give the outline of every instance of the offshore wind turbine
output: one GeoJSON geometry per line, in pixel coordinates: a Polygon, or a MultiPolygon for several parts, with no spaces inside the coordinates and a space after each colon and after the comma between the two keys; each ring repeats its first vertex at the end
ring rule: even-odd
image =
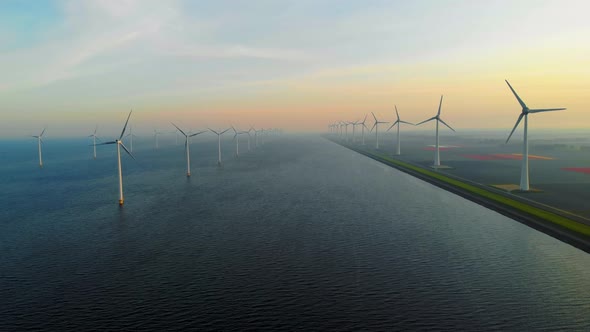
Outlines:
{"type": "Polygon", "coordinates": [[[171,123],[173,126],[177,128],[179,132],[183,134],[185,137],[185,146],[187,165],[187,177],[191,177],[190,157],[190,137],[193,137],[203,133],[207,131],[201,131],[196,133],[188,134],[187,134],[183,131],[177,126],[173,123],[171,123]]]}
{"type": "Polygon", "coordinates": [[[522,110],[506,142],[507,143],[516,129],[522,119],[524,118],[524,131],[523,150],[521,170],[520,189],[522,191],[526,191],[530,190],[529,185],[528,148],[528,113],[538,113],[542,112],[555,111],[566,110],[566,108],[531,109],[527,107],[527,106],[515,91],[507,80],[505,80],[514,95],[521,106],[522,110]]]}
{"type": "Polygon", "coordinates": [[[135,160],[135,158],[129,150],[125,146],[122,141],[122,139],[125,133],[132,111],[130,112],[124,126],[119,138],[109,142],[105,142],[98,145],[117,144],[117,155],[118,165],[119,187],[119,204],[121,207],[124,203],[123,188],[122,176],[121,157],[121,148],[132,158],[135,160]]]}
{"type": "Polygon", "coordinates": [[[218,137],[218,166],[220,166],[222,165],[221,158],[221,142],[220,138],[220,136],[232,128],[230,128],[226,129],[222,131],[216,131],[210,128],[208,128],[211,132],[215,133],[218,137]]]}
{"type": "Polygon", "coordinates": [[[252,125],[250,129],[250,130],[254,131],[255,141],[255,148],[259,147],[258,146],[258,132],[252,125]]]}
{"type": "Polygon", "coordinates": [[[93,134],[92,134],[87,137],[92,137],[93,139],[93,156],[95,160],[97,156],[96,153],[96,141],[97,137],[96,134],[97,130],[97,126],[96,126],[94,131],[93,134]]]}
{"type": "Polygon", "coordinates": [[[154,129],[155,148],[156,149],[160,148],[159,147],[159,143],[158,136],[163,133],[161,132],[160,132],[156,129],[154,129]]]}
{"type": "Polygon", "coordinates": [[[42,138],[46,129],[47,128],[44,128],[39,136],[30,136],[38,139],[38,146],[39,164],[40,168],[44,167],[43,166],[42,155],[42,142],[43,144],[42,138]]]}
{"type": "Polygon", "coordinates": [[[396,125],[397,125],[397,145],[396,154],[399,155],[401,154],[400,132],[400,124],[402,123],[411,125],[415,125],[412,123],[401,120],[396,105],[394,105],[396,113],[397,119],[388,129],[387,131],[388,131],[396,125]]]}
{"type": "Polygon", "coordinates": [[[252,128],[251,128],[248,130],[243,132],[246,133],[248,136],[248,142],[247,140],[248,151],[252,150],[251,149],[251,145],[250,143],[251,139],[251,135],[250,132],[254,129],[252,128]]]}
{"type": "Polygon", "coordinates": [[[372,132],[373,128],[375,129],[376,141],[376,149],[379,149],[379,145],[378,130],[378,124],[384,123],[382,124],[385,124],[389,122],[380,121],[379,122],[373,112],[371,112],[374,118],[375,122],[372,128],[371,129],[372,132]]]}
{"type": "Polygon", "coordinates": [[[238,158],[239,156],[239,135],[244,133],[246,132],[240,132],[236,130],[234,126],[231,126],[231,128],[234,132],[234,139],[236,142],[236,148],[235,157],[238,158]]]}
{"type": "Polygon", "coordinates": [[[129,134],[125,137],[129,137],[130,139],[130,152],[133,152],[133,138],[138,136],[135,136],[137,135],[133,134],[132,126],[130,124],[129,129],[129,134]]]}
{"type": "Polygon", "coordinates": [[[434,120],[436,120],[436,145],[434,155],[434,166],[440,166],[440,156],[439,135],[439,122],[442,123],[454,132],[455,132],[455,130],[442,120],[440,116],[443,98],[442,94],[441,97],[438,110],[437,115],[433,117],[419,123],[416,125],[420,125],[427,122],[434,120]]]}

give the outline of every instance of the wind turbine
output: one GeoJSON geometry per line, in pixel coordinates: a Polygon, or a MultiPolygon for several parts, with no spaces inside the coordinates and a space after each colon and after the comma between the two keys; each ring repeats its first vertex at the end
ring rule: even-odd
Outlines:
{"type": "Polygon", "coordinates": [[[359,123],[362,127],[361,126],[362,134],[362,145],[365,145],[364,132],[365,129],[369,129],[366,126],[365,121],[366,123],[367,114],[366,114],[362,122],[359,122],[359,123]]]}
{"type": "Polygon", "coordinates": [[[400,132],[400,124],[402,123],[411,125],[415,125],[412,123],[401,120],[398,112],[397,107],[398,106],[394,105],[396,113],[397,119],[388,129],[387,132],[397,124],[397,147],[396,154],[399,155],[401,154],[400,132]]]}
{"type": "Polygon", "coordinates": [[[375,113],[371,112],[374,118],[375,122],[371,130],[372,131],[374,127],[376,134],[376,149],[379,149],[378,129],[378,124],[384,123],[382,124],[385,124],[389,122],[378,121],[378,120],[374,114],[375,113]]]}
{"type": "Polygon", "coordinates": [[[179,132],[183,134],[185,137],[185,148],[186,152],[187,168],[187,177],[191,177],[190,158],[190,137],[193,137],[203,133],[207,131],[202,131],[195,133],[191,134],[187,134],[183,131],[177,126],[173,123],[171,123],[173,126],[177,128],[179,132]]]}
{"type": "Polygon", "coordinates": [[[156,129],[154,129],[155,148],[156,149],[160,148],[159,147],[159,145],[158,136],[163,133],[161,132],[160,132],[156,129]]]}
{"type": "Polygon", "coordinates": [[[236,150],[235,157],[238,158],[239,156],[239,135],[244,133],[246,132],[238,132],[233,125],[231,128],[234,132],[234,139],[236,142],[236,150]]]}
{"type": "Polygon", "coordinates": [[[130,152],[133,152],[133,138],[138,136],[134,135],[136,134],[133,134],[133,129],[132,131],[133,126],[130,125],[129,128],[129,134],[125,137],[129,137],[130,141],[130,152]]]}
{"type": "Polygon", "coordinates": [[[42,138],[46,129],[45,127],[39,136],[30,136],[38,139],[38,147],[39,161],[39,165],[41,169],[43,167],[42,156],[42,148],[41,148],[43,141],[42,143],[42,138]]]}
{"type": "Polygon", "coordinates": [[[97,156],[96,153],[96,141],[97,137],[96,134],[97,130],[97,126],[96,126],[94,131],[93,134],[92,134],[87,137],[92,137],[93,139],[93,156],[95,160],[97,156]]]}
{"type": "Polygon", "coordinates": [[[566,108],[533,109],[529,109],[515,91],[507,80],[505,80],[509,87],[512,92],[518,101],[522,108],[521,114],[519,116],[516,123],[506,141],[507,144],[509,140],[522,119],[524,116],[524,132],[523,151],[521,171],[520,190],[525,191],[529,191],[529,178],[528,155],[528,113],[538,113],[542,112],[555,111],[566,110],[566,108]]]}
{"type": "Polygon", "coordinates": [[[217,135],[218,135],[218,166],[221,166],[221,143],[220,138],[220,136],[232,128],[229,128],[219,132],[214,130],[210,128],[208,128],[209,130],[217,135]]]}
{"type": "Polygon", "coordinates": [[[441,97],[438,110],[437,115],[431,118],[421,122],[416,125],[420,125],[433,120],[436,120],[436,145],[434,157],[434,166],[440,166],[440,158],[439,137],[439,122],[443,123],[446,126],[454,132],[456,131],[452,128],[440,118],[441,109],[443,98],[442,94],[441,97]]]}
{"type": "Polygon", "coordinates": [[[252,125],[250,129],[250,130],[254,131],[255,141],[255,148],[259,147],[258,146],[258,132],[252,125]]]}
{"type": "Polygon", "coordinates": [[[123,129],[118,139],[112,141],[99,144],[100,145],[117,144],[117,154],[118,164],[119,186],[119,204],[121,207],[124,203],[123,188],[122,176],[121,157],[121,148],[132,158],[135,160],[135,158],[129,150],[125,146],[122,141],[122,139],[125,133],[132,111],[130,112],[127,119],[123,129]]]}
{"type": "Polygon", "coordinates": [[[352,140],[353,144],[356,143],[355,133],[356,127],[356,125],[359,125],[359,120],[352,122],[349,123],[353,126],[352,131],[352,140]]]}
{"type": "Polygon", "coordinates": [[[254,128],[250,128],[248,131],[244,131],[248,136],[248,151],[252,150],[251,149],[251,145],[250,143],[251,139],[251,135],[250,133],[253,129],[254,128]]]}

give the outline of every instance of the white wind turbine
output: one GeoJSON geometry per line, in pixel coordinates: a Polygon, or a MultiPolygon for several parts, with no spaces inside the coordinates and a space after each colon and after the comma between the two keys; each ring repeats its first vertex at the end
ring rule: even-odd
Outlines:
{"type": "Polygon", "coordinates": [[[379,149],[379,145],[378,128],[378,124],[384,123],[382,124],[390,123],[388,122],[378,121],[378,120],[374,114],[375,113],[371,112],[374,118],[375,122],[371,130],[372,131],[374,127],[376,134],[376,149],[379,149]]]}
{"type": "Polygon", "coordinates": [[[129,128],[129,134],[125,137],[129,137],[130,147],[130,152],[133,152],[133,138],[136,137],[137,137],[133,132],[132,128],[134,127],[130,125],[129,128]]]}
{"type": "Polygon", "coordinates": [[[42,156],[42,142],[43,144],[42,138],[46,129],[45,127],[39,136],[30,136],[38,139],[38,147],[39,161],[39,165],[42,169],[43,165],[42,156]]]}
{"type": "Polygon", "coordinates": [[[248,131],[244,131],[248,136],[247,147],[248,145],[248,151],[252,150],[251,149],[251,136],[250,132],[254,129],[252,128],[251,127],[248,131]]]}
{"type": "Polygon", "coordinates": [[[156,149],[160,148],[159,147],[159,143],[158,136],[163,133],[161,132],[160,132],[156,129],[154,129],[155,148],[156,149]]]}
{"type": "Polygon", "coordinates": [[[349,123],[353,126],[352,129],[352,143],[354,144],[356,141],[355,135],[356,127],[359,123],[359,120],[352,122],[349,123]]]}
{"type": "Polygon", "coordinates": [[[401,120],[396,105],[394,105],[396,113],[397,119],[388,129],[387,131],[388,131],[396,125],[397,125],[397,145],[396,154],[399,155],[401,154],[400,132],[400,124],[402,123],[411,125],[415,125],[412,123],[401,120]]]}
{"type": "Polygon", "coordinates": [[[234,139],[236,142],[236,148],[235,157],[238,158],[239,156],[239,135],[242,134],[247,133],[242,131],[237,131],[234,126],[231,126],[231,128],[234,132],[234,139]]]}
{"type": "Polygon", "coordinates": [[[434,158],[434,166],[440,166],[440,158],[439,137],[439,122],[442,123],[454,132],[456,131],[452,128],[440,118],[441,109],[443,98],[442,94],[441,97],[438,110],[437,115],[431,118],[421,122],[416,125],[420,125],[433,120],[436,120],[436,140],[435,138],[436,144],[434,158]]]}
{"type": "Polygon", "coordinates": [[[132,158],[135,160],[135,158],[129,150],[125,146],[122,141],[122,139],[125,133],[132,111],[130,111],[124,127],[118,139],[113,140],[115,141],[105,142],[97,145],[117,144],[117,154],[118,164],[119,186],[119,204],[121,207],[124,203],[123,188],[122,176],[121,157],[121,148],[132,158]]]}
{"type": "Polygon", "coordinates": [[[258,146],[258,132],[252,125],[250,129],[250,130],[254,131],[255,141],[255,148],[259,147],[258,146]]]}
{"type": "Polygon", "coordinates": [[[348,126],[352,123],[348,122],[343,122],[343,124],[345,128],[345,141],[348,142],[348,126]]]}
{"type": "Polygon", "coordinates": [[[211,132],[215,133],[218,137],[218,166],[220,166],[222,165],[221,158],[221,142],[220,138],[220,136],[232,128],[230,128],[226,129],[222,131],[216,131],[210,128],[208,128],[211,132]]]}
{"type": "Polygon", "coordinates": [[[362,122],[359,122],[359,123],[362,127],[361,126],[362,136],[362,145],[365,145],[364,133],[365,129],[368,129],[365,123],[366,123],[367,114],[366,114],[362,122]]]}
{"type": "Polygon", "coordinates": [[[97,156],[96,153],[96,142],[97,138],[98,138],[96,134],[97,132],[97,126],[96,126],[94,131],[93,134],[92,134],[87,137],[92,137],[93,139],[93,156],[95,160],[97,156]]]}
{"type": "Polygon", "coordinates": [[[178,129],[179,132],[185,136],[185,148],[186,152],[187,168],[187,177],[191,177],[190,157],[190,137],[193,137],[206,132],[207,131],[201,131],[196,133],[188,134],[187,134],[183,131],[177,126],[173,123],[171,124],[178,129]]]}
{"type": "Polygon", "coordinates": [[[518,101],[522,108],[521,114],[519,116],[516,123],[511,132],[506,142],[507,143],[524,116],[524,133],[523,150],[521,172],[520,186],[520,190],[525,191],[529,191],[529,182],[528,151],[528,113],[538,113],[542,112],[555,111],[566,110],[566,108],[533,109],[529,109],[512,87],[506,79],[506,82],[514,95],[518,101]]]}

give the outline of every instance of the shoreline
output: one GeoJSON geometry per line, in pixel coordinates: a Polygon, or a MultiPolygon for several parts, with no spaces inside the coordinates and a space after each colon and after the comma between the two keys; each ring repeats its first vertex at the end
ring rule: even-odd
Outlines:
{"type": "Polygon", "coordinates": [[[434,185],[438,187],[467,199],[517,221],[586,252],[590,254],[590,226],[574,219],[583,217],[573,215],[569,216],[565,212],[549,206],[542,206],[538,203],[532,202],[525,202],[515,199],[508,194],[493,190],[486,185],[457,178],[399,160],[387,155],[382,155],[323,136],[327,140],[356,152],[434,185]]]}

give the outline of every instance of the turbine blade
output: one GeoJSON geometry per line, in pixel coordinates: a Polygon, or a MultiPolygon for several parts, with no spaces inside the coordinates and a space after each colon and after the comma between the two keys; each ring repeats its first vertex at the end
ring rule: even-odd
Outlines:
{"type": "Polygon", "coordinates": [[[399,114],[397,108],[397,107],[398,106],[394,105],[396,113],[397,118],[398,122],[400,119],[399,114]]]}
{"type": "Polygon", "coordinates": [[[110,142],[106,142],[97,144],[95,145],[104,145],[111,144],[115,144],[118,142],[114,141],[108,141],[110,142]]]}
{"type": "Polygon", "coordinates": [[[455,132],[456,131],[445,122],[440,118],[438,118],[438,120],[450,129],[455,132]]]}
{"type": "Polygon", "coordinates": [[[205,131],[199,131],[201,132],[194,133],[188,136],[191,137],[196,136],[200,134],[207,132],[205,131]]]}
{"type": "Polygon", "coordinates": [[[366,114],[363,120],[362,124],[364,125],[368,114],[366,114]]]}
{"type": "Polygon", "coordinates": [[[377,126],[377,122],[376,121],[372,127],[371,127],[370,131],[371,133],[376,126],[377,126]]]}
{"type": "Polygon", "coordinates": [[[394,122],[386,131],[388,131],[394,127],[398,122],[401,122],[398,120],[394,122]]]}
{"type": "Polygon", "coordinates": [[[135,160],[136,160],[136,159],[131,152],[127,149],[123,143],[120,144],[121,146],[128,155],[135,160]]]}
{"type": "Polygon", "coordinates": [[[97,126],[96,125],[95,130],[93,135],[96,135],[97,130],[97,126]]]}
{"type": "Polygon", "coordinates": [[[443,95],[441,95],[441,97],[438,110],[437,114],[437,118],[439,116],[441,112],[441,108],[443,99],[443,95]]]}
{"type": "Polygon", "coordinates": [[[178,131],[179,131],[185,136],[186,136],[188,135],[177,126],[173,123],[171,122],[172,125],[178,129],[178,131]]]}
{"type": "Polygon", "coordinates": [[[230,130],[232,128],[229,128],[225,130],[220,133],[219,135],[221,135],[226,132],[230,130]]]}
{"type": "Polygon", "coordinates": [[[411,125],[415,125],[416,124],[405,121],[401,120],[398,122],[411,125]]]}
{"type": "Polygon", "coordinates": [[[44,133],[46,130],[46,128],[44,128],[42,132],[39,136],[42,137],[44,133]]]}
{"type": "Polygon", "coordinates": [[[529,113],[537,113],[542,112],[555,111],[566,110],[566,108],[552,108],[550,109],[538,109],[528,110],[529,113]]]}
{"type": "Polygon", "coordinates": [[[416,126],[420,125],[427,122],[437,119],[436,115],[435,117],[430,118],[421,122],[416,124],[416,126]]]}
{"type": "Polygon", "coordinates": [[[132,112],[132,109],[129,114],[123,129],[119,138],[119,140],[122,139],[128,124],[128,122],[132,112]]]}
{"type": "Polygon", "coordinates": [[[509,140],[517,127],[522,119],[525,115],[525,113],[521,113],[518,118],[516,123],[507,139],[505,143],[505,144],[508,143],[509,140]]]}
{"type": "Polygon", "coordinates": [[[372,111],[371,113],[374,118],[376,123],[378,121],[376,117],[372,111]]]}
{"type": "Polygon", "coordinates": [[[220,135],[218,132],[210,128],[208,128],[210,131],[218,135],[220,135]]]}
{"type": "Polygon", "coordinates": [[[526,105],[518,95],[507,80],[505,80],[508,85],[510,89],[513,93],[516,98],[523,109],[527,109],[528,107],[526,105]]]}

